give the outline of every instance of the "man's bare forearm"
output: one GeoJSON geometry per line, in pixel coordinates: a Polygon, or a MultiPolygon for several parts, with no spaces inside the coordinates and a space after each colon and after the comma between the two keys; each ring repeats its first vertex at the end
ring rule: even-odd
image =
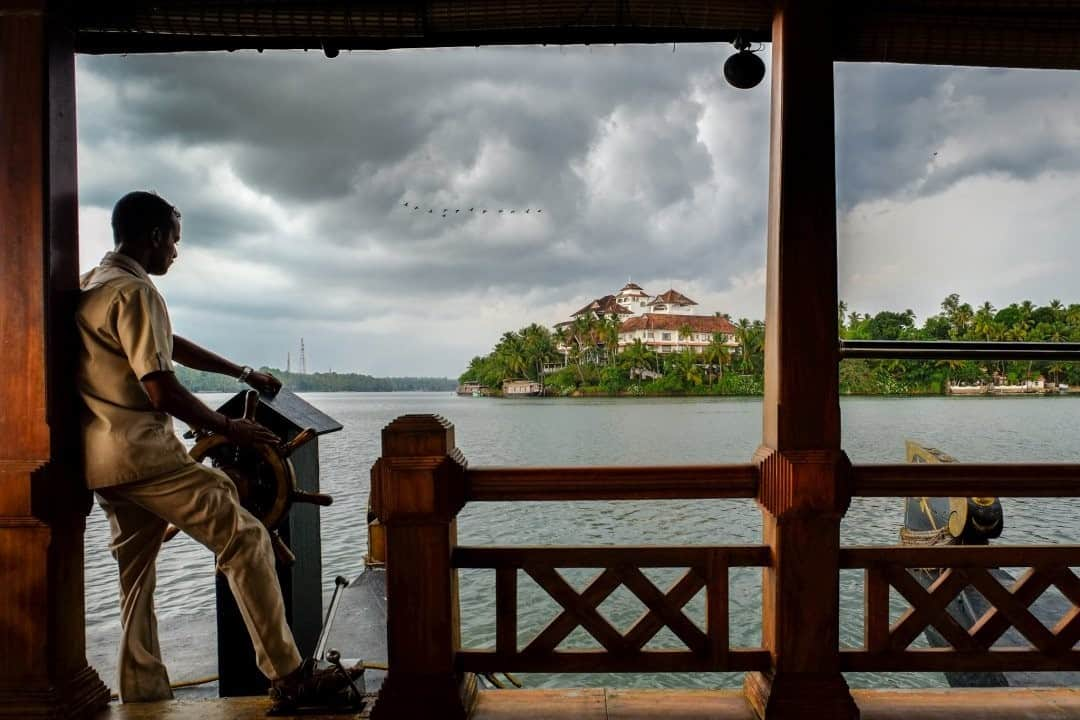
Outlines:
{"type": "Polygon", "coordinates": [[[159,371],[146,376],[141,380],[154,409],[165,412],[183,421],[193,428],[208,430],[226,435],[236,443],[247,446],[256,443],[277,443],[281,441],[273,432],[256,422],[245,419],[231,419],[209,408],[179,383],[174,373],[167,371],[159,371]]]}
{"type": "Polygon", "coordinates": [[[242,367],[178,335],[173,335],[173,360],[189,368],[225,375],[236,378],[242,373],[242,367]]]}
{"type": "Polygon", "coordinates": [[[180,383],[172,372],[163,371],[154,373],[144,378],[142,382],[154,408],[179,419],[194,428],[209,430],[222,433],[228,430],[228,417],[213,410],[195,396],[180,383]]]}

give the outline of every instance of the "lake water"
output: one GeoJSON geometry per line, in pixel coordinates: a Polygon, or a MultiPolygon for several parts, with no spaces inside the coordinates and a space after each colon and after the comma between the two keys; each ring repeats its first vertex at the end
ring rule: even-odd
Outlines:
{"type": "MultiPolygon", "coordinates": [[[[335,575],[358,575],[366,547],[365,519],[370,467],[379,455],[380,429],[404,413],[437,413],[454,422],[457,442],[471,465],[636,465],[747,462],[758,445],[761,433],[761,399],[519,399],[461,398],[445,393],[308,393],[303,397],[345,425],[343,431],[320,438],[322,489],[334,496],[335,504],[322,510],[324,587],[331,589],[335,575]]],[[[966,462],[1078,462],[1080,440],[1076,433],[1080,397],[1022,397],[843,398],[843,446],[855,463],[903,462],[905,438],[935,446],[966,462]]],[[[459,518],[460,544],[737,544],[761,542],[761,513],[751,500],[565,503],[474,503],[459,518]]],[[[182,534],[163,549],[158,566],[157,608],[164,656],[174,681],[216,674],[212,555],[182,534]]],[[[86,600],[88,656],[111,685],[119,630],[116,567],[108,551],[108,528],[100,508],[93,508],[86,532],[86,600]]],[[[1000,543],[1054,543],[1077,542],[1077,499],[1009,499],[1004,502],[1006,529],[1000,543]]],[[[620,674],[616,675],[524,675],[528,686],[739,686],[742,674],[620,674]]],[[[903,510],[900,498],[855,499],[841,527],[844,544],[895,544],[903,510]]],[[[462,571],[460,595],[463,645],[476,646],[494,644],[494,579],[492,571],[462,571]]],[[[732,647],[760,645],[760,569],[732,569],[730,594],[732,647]]],[[[846,570],[841,576],[841,643],[858,646],[862,635],[862,575],[846,570]]],[[[522,575],[519,590],[519,621],[523,638],[530,637],[556,615],[559,607],[522,575]]],[[[944,676],[935,673],[851,674],[852,686],[945,686],[944,676]]],[[[617,627],[623,628],[641,613],[641,605],[622,587],[599,608],[617,627]]],[[[579,628],[563,646],[589,646],[592,640],[579,628]]],[[[686,607],[691,617],[704,617],[703,593],[686,607]]],[[[596,571],[565,572],[577,588],[596,571]]],[[[675,571],[646,572],[663,588],[675,571]]],[[[648,647],[678,644],[670,635],[660,634],[648,647]]],[[[208,394],[201,397],[212,406],[220,405],[229,395],[208,394]]]]}

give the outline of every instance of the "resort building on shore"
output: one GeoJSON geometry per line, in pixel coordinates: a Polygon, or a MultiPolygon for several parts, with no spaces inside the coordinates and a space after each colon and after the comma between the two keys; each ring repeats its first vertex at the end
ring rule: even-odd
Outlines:
{"type": "Polygon", "coordinates": [[[704,316],[661,313],[647,313],[624,320],[620,325],[619,340],[619,347],[622,348],[639,340],[650,349],[659,353],[679,352],[684,349],[690,349],[697,353],[702,353],[713,341],[713,336],[718,333],[724,336],[724,344],[733,350],[739,346],[735,338],[735,328],[729,320],[722,316],[704,316]]]}
{"type": "MultiPolygon", "coordinates": [[[[709,315],[697,315],[698,303],[672,288],[656,296],[651,296],[640,286],[630,281],[615,294],[596,298],[572,314],[571,320],[556,324],[556,328],[572,327],[575,321],[582,317],[598,320],[617,318],[620,324],[618,345],[621,349],[639,340],[652,351],[659,353],[671,353],[689,349],[702,354],[713,341],[714,335],[723,335],[725,345],[732,349],[737,348],[736,329],[727,316],[720,313],[709,315]]],[[[560,350],[565,354],[570,348],[561,345],[560,350]]]]}

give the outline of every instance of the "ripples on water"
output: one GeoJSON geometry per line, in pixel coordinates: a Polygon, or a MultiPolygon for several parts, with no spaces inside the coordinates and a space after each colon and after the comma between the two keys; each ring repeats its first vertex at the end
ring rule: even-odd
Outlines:
{"type": "MultiPolygon", "coordinates": [[[[511,400],[460,398],[445,393],[310,393],[304,397],[344,425],[343,431],[320,438],[321,487],[336,498],[322,513],[324,587],[331,588],[335,575],[353,576],[361,571],[366,542],[365,518],[370,467],[379,454],[380,429],[402,413],[436,412],[455,423],[457,443],[472,465],[645,465],[746,462],[760,442],[761,415],[759,399],[671,399],[511,400]]],[[[1080,443],[1075,436],[1078,398],[975,398],[847,398],[842,401],[845,449],[854,462],[903,462],[905,438],[940,448],[965,462],[1076,462],[1080,443]]],[[[459,518],[460,544],[760,544],[761,514],[751,500],[574,502],[570,503],[473,503],[459,518]]],[[[182,535],[164,547],[158,563],[157,609],[165,658],[175,680],[216,673],[212,554],[182,535]]],[[[108,551],[108,527],[100,508],[95,508],[88,520],[86,539],[86,599],[88,656],[110,682],[119,630],[116,567],[108,551]]],[[[1051,543],[1076,542],[1076,499],[1007,499],[1004,543],[1051,543]]],[[[460,594],[463,644],[473,646],[494,645],[494,571],[462,570],[460,594]]],[[[527,675],[530,686],[738,686],[742,674],[722,674],[527,675]]],[[[895,544],[901,517],[901,500],[892,498],[856,498],[842,523],[843,544],[895,544]]],[[[760,570],[734,568],[730,580],[731,645],[760,645],[760,570]]],[[[525,642],[557,614],[559,606],[522,574],[518,576],[520,641],[525,642]]],[[[842,645],[861,644],[862,573],[844,570],[840,579],[842,645]]],[[[944,686],[941,674],[850,674],[854,686],[944,686]]],[[[643,607],[622,587],[601,605],[601,611],[621,630],[634,621],[643,607]]],[[[678,571],[661,569],[645,571],[658,586],[666,588],[678,571]]],[[[580,590],[595,570],[566,571],[567,580],[580,590]]],[[[703,592],[687,605],[687,613],[700,623],[704,617],[703,592]]],[[[563,644],[564,648],[593,644],[580,627],[563,644]]],[[[661,634],[647,647],[678,646],[673,636],[661,634]]],[[[208,394],[201,397],[212,406],[220,405],[229,395],[208,394]]]]}

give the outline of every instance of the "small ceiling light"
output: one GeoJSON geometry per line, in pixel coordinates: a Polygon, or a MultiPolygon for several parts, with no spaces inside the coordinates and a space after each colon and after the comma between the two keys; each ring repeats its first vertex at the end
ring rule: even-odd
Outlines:
{"type": "Polygon", "coordinates": [[[741,36],[737,36],[732,44],[739,51],[727,59],[724,65],[724,74],[727,81],[733,86],[740,89],[749,89],[758,85],[764,77],[765,71],[764,61],[749,49],[750,43],[741,36]]]}

